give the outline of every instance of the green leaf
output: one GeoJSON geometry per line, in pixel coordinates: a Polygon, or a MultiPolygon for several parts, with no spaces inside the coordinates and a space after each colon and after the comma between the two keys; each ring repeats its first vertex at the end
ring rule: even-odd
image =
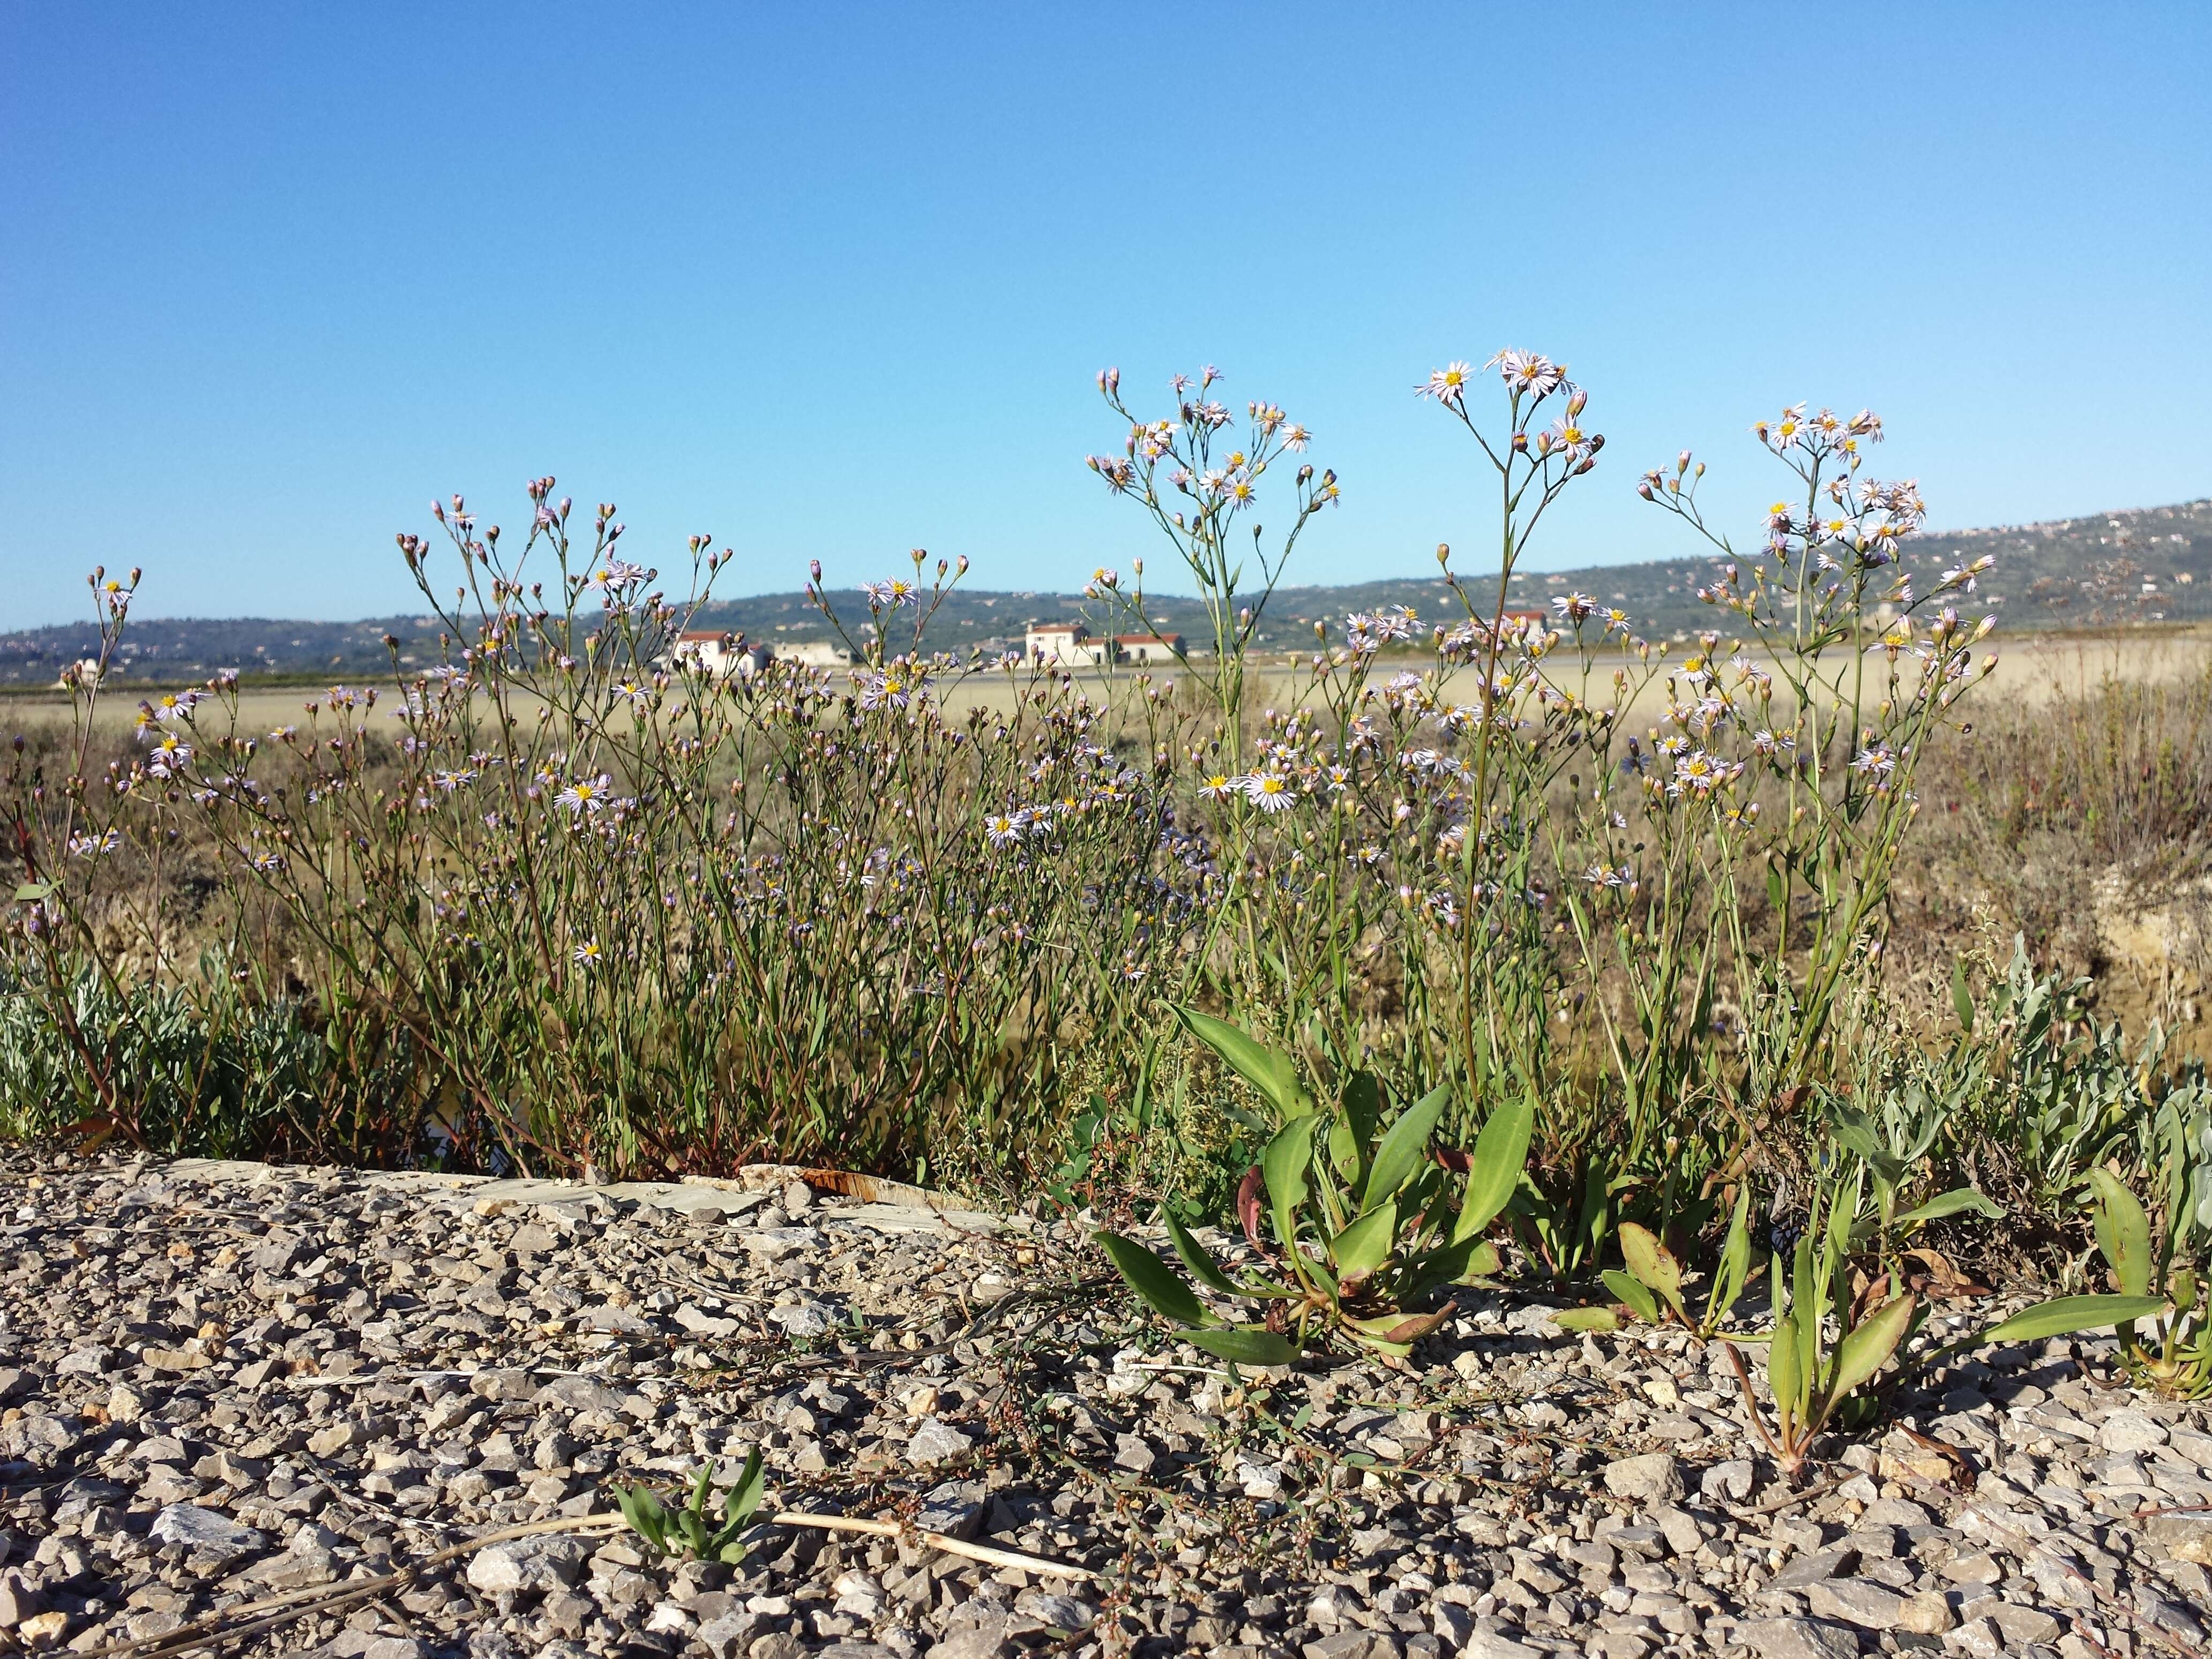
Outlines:
{"type": "Polygon", "coordinates": [[[1314,1106],[1298,1082],[1295,1064],[1290,1056],[1266,1046],[1232,1024],[1180,1004],[1175,1009],[1180,1021],[1189,1032],[1212,1048],[1230,1067],[1262,1093],[1285,1121],[1311,1113],[1314,1106]]]}
{"type": "Polygon", "coordinates": [[[1093,1237],[1133,1291],[1156,1311],[1178,1324],[1192,1327],[1219,1323],[1206,1309],[1193,1291],[1148,1248],[1109,1231],[1101,1230],[1093,1237]]]}
{"type": "Polygon", "coordinates": [[[1975,1028],[1976,1010],[1966,975],[1964,958],[1955,958],[1951,986],[1954,1008],[1963,1032],[1971,1036],[1975,1028]]]}
{"type": "Polygon", "coordinates": [[[1552,1316],[1553,1323],[1565,1330],[1603,1333],[1617,1331],[1620,1328],[1619,1318],[1609,1307],[1583,1307],[1558,1311],[1552,1316]]]}
{"type": "Polygon", "coordinates": [[[2003,1212],[2000,1206],[1972,1188],[1961,1188],[1944,1194],[1896,1218],[1893,1224],[1899,1227],[1911,1226],[1967,1212],[1993,1218],[2002,1218],[2003,1212]]]}
{"type": "Polygon", "coordinates": [[[1297,1262],[1297,1217],[1308,1195],[1308,1166],[1310,1159],[1314,1119],[1309,1115],[1294,1118],[1273,1135],[1261,1153],[1261,1164],[1279,1245],[1297,1262]]]}
{"type": "Polygon", "coordinates": [[[2093,1219],[2099,1246],[2113,1270],[2124,1295],[2141,1297],[2149,1292],[2152,1273],[2150,1230],[2148,1217],[2134,1194],[2108,1170],[2100,1165],[2090,1170],[2089,1179],[2095,1194],[2093,1219]]]}
{"type": "Polygon", "coordinates": [[[765,1493],[765,1477],[763,1457],[758,1447],[750,1450],[737,1482],[729,1492],[725,1502],[725,1518],[730,1528],[738,1528],[749,1522],[761,1506],[765,1493]]]}
{"type": "Polygon", "coordinates": [[[1200,1348],[1231,1363],[1258,1365],[1286,1365],[1295,1363],[1300,1351],[1289,1336],[1257,1326],[1243,1326],[1188,1331],[1183,1338],[1200,1348]]]}
{"type": "Polygon", "coordinates": [[[2157,1314],[2167,1305],[2164,1298],[2154,1296],[2094,1294],[2057,1297],[2028,1308],[1953,1346],[1959,1349],[2045,1339],[2122,1324],[2157,1314]]]}
{"type": "Polygon", "coordinates": [[[1369,1153],[1375,1143],[1381,1121],[1382,1102],[1380,1086],[1372,1073],[1356,1072],[1346,1084],[1336,1121],[1330,1133],[1331,1158],[1341,1178],[1356,1191],[1366,1178],[1369,1153]]]}
{"type": "Polygon", "coordinates": [[[1739,1183],[1738,1197],[1706,1306],[1705,1328],[1713,1329],[1727,1316],[1741,1293],[1748,1271],[1750,1255],[1748,1218],[1750,1191],[1748,1181],[1739,1183]]]}
{"type": "Polygon", "coordinates": [[[1389,1258],[1396,1238],[1397,1218],[1395,1204],[1388,1204],[1363,1212],[1328,1242],[1328,1256],[1341,1282],[1371,1277],[1389,1258]]]}
{"type": "Polygon", "coordinates": [[[1349,1329],[1396,1348],[1409,1349],[1412,1343],[1437,1328],[1455,1309],[1449,1303],[1443,1308],[1422,1314],[1407,1314],[1401,1310],[1368,1317],[1347,1317],[1344,1322],[1349,1329]]]}
{"type": "Polygon", "coordinates": [[[1768,1364],[1770,1385],[1785,1427],[1803,1417],[1805,1380],[1796,1316],[1792,1314],[1784,1316],[1778,1322],[1769,1349],[1768,1364]]]}
{"type": "Polygon", "coordinates": [[[1428,1144],[1440,1115],[1449,1099],[1449,1087],[1441,1085],[1400,1115],[1383,1137],[1376,1152],[1362,1196],[1362,1208],[1370,1210],[1395,1195],[1425,1161],[1428,1144]]]}
{"type": "Polygon", "coordinates": [[[1163,1215],[1174,1250],[1195,1279],[1210,1288],[1225,1294],[1242,1294],[1206,1247],[1197,1240],[1171,1212],[1164,1208],[1163,1215]]]}
{"type": "Polygon", "coordinates": [[[1860,1384],[1874,1375],[1895,1351],[1910,1328],[1917,1302],[1909,1291],[1887,1302],[1844,1336],[1835,1352],[1834,1374],[1826,1392],[1830,1405],[1848,1396],[1860,1384]]]}
{"type": "Polygon", "coordinates": [[[1469,1239],[1438,1246],[1413,1259],[1407,1265],[1402,1280],[1401,1299],[1409,1302],[1447,1284],[1462,1284],[1497,1272],[1500,1265],[1495,1248],[1486,1240],[1469,1239]]]}
{"type": "Polygon", "coordinates": [[[1615,1269],[1607,1269],[1601,1275],[1601,1280],[1618,1299],[1647,1323],[1658,1323],[1660,1318],[1659,1310],[1651,1289],[1628,1273],[1615,1269]]]}
{"type": "Polygon", "coordinates": [[[1627,1269],[1636,1280],[1673,1307],[1680,1309],[1680,1264],[1657,1237],[1641,1224],[1631,1222],[1620,1224],[1617,1237],[1627,1269]]]}
{"type": "Polygon", "coordinates": [[[1786,915],[1787,894],[1788,890],[1786,878],[1782,869],[1773,863],[1770,863],[1765,878],[1768,897],[1771,908],[1778,919],[1786,915]]]}
{"type": "Polygon", "coordinates": [[[643,1484],[617,1489],[617,1500],[619,1510],[631,1529],[656,1553],[666,1553],[666,1512],[655,1494],[643,1484]]]}
{"type": "Polygon", "coordinates": [[[1455,1240],[1480,1234],[1503,1210],[1516,1188],[1525,1167],[1534,1123],[1534,1101],[1525,1095],[1499,1104],[1484,1124],[1471,1154],[1471,1168],[1454,1235],[1455,1240]]]}
{"type": "Polygon", "coordinates": [[[1906,1174],[1906,1166],[1883,1143],[1871,1120],[1856,1108],[1840,1101],[1831,1103],[1829,1115],[1837,1139],[1872,1169],[1880,1179],[1893,1186],[1906,1174]]]}

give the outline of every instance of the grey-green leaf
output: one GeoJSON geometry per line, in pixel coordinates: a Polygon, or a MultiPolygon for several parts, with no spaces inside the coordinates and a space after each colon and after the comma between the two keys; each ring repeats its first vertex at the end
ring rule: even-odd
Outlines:
{"type": "Polygon", "coordinates": [[[1969,1212],[1990,1218],[2001,1218],[2003,1213],[2002,1208],[1977,1190],[1969,1187],[1950,1191],[1897,1217],[1893,1224],[1900,1227],[1914,1225],[1969,1212]]]}
{"type": "Polygon", "coordinates": [[[2157,1314],[2167,1305],[2164,1298],[2152,1296],[2094,1294],[2055,1298],[2025,1310],[1989,1328],[1958,1347],[1977,1346],[2045,1339],[2114,1326],[2157,1314]]]}
{"type": "Polygon", "coordinates": [[[1149,1305],[1166,1318],[1188,1327],[1218,1323],[1206,1310],[1194,1291],[1147,1247],[1109,1231],[1101,1230],[1093,1236],[1127,1283],[1149,1305]]]}
{"type": "Polygon", "coordinates": [[[1206,1247],[1170,1212],[1164,1212],[1165,1226],[1176,1252],[1195,1279],[1210,1288],[1224,1294],[1242,1293],[1206,1247]]]}
{"type": "Polygon", "coordinates": [[[1457,1239],[1482,1232],[1504,1207],[1517,1186],[1525,1166],[1534,1124],[1534,1100],[1522,1095],[1498,1104],[1484,1124],[1471,1154],[1471,1167],[1455,1233],[1457,1239]]]}
{"type": "Polygon", "coordinates": [[[1401,1115],[1384,1134],[1373,1158],[1362,1198],[1361,1208],[1370,1211],[1382,1202],[1394,1197],[1422,1164],[1437,1120],[1449,1099],[1449,1087],[1440,1085],[1401,1115]]]}
{"type": "Polygon", "coordinates": [[[1268,1098],[1283,1118],[1289,1119],[1311,1112],[1313,1105],[1299,1084],[1291,1057],[1266,1046],[1236,1026],[1180,1004],[1175,1011],[1185,1028],[1211,1048],[1236,1072],[1268,1098]]]}
{"type": "Polygon", "coordinates": [[[1285,1365],[1296,1362],[1299,1349],[1289,1337],[1257,1325],[1189,1331],[1185,1339],[1215,1356],[1235,1363],[1258,1365],[1285,1365]]]}

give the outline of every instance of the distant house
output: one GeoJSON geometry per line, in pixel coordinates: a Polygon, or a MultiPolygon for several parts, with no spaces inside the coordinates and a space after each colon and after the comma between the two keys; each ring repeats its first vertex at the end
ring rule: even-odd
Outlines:
{"type": "Polygon", "coordinates": [[[677,636],[671,653],[678,661],[693,663],[715,677],[736,676],[750,678],[773,660],[775,651],[767,643],[748,641],[740,635],[714,630],[686,630],[677,636]]]}
{"type": "Polygon", "coordinates": [[[844,646],[827,641],[810,641],[790,646],[781,653],[787,659],[806,666],[830,668],[848,666],[854,660],[854,653],[844,646]]]}
{"type": "Polygon", "coordinates": [[[1027,629],[1024,639],[1025,655],[1031,660],[1051,664],[1080,664],[1096,666],[1106,661],[1112,648],[1109,641],[1093,638],[1086,627],[1079,623],[1031,624],[1027,629]]]}
{"type": "Polygon", "coordinates": [[[1117,659],[1133,664],[1171,663],[1179,660],[1185,652],[1185,640],[1181,634],[1165,635],[1147,633],[1118,635],[1114,641],[1117,659]]]}

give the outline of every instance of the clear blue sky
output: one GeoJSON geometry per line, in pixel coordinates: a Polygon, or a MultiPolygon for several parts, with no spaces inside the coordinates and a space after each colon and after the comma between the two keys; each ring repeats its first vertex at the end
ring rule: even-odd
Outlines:
{"type": "Polygon", "coordinates": [[[816,556],[841,585],[890,571],[909,545],[971,556],[981,586],[1065,586],[1145,547],[1133,508],[1109,501],[1080,459],[1120,441],[1091,378],[1116,362],[1134,395],[1162,403],[1170,372],[1218,362],[1233,397],[1269,396],[1311,426],[1346,494],[1302,554],[1312,580],[1422,571],[1437,539],[1473,547],[1485,525],[1468,448],[1411,388],[1444,360],[1525,344],[1568,362],[1610,447],[1537,552],[1544,565],[1686,550],[1632,483],[1686,443],[1716,463],[1715,497],[1747,526],[1775,492],[1746,426],[1798,398],[1886,416],[1883,472],[1920,476],[1939,525],[1960,526],[2166,502],[2212,491],[2212,9],[2204,5],[1192,7],[252,5],[9,5],[0,23],[0,628],[79,616],[87,566],[144,564],[148,612],[347,617],[414,608],[392,540],[450,490],[519,526],[532,474],[623,509],[634,557],[665,564],[694,530],[738,550],[734,592],[793,587],[816,556]]]}

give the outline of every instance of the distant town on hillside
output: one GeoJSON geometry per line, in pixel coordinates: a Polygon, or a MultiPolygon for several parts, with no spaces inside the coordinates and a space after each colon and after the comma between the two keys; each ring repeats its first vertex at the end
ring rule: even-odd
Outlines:
{"type": "MultiPolygon", "coordinates": [[[[2109,513],[2065,520],[1929,534],[1906,544],[1905,568],[1922,592],[1933,586],[1945,569],[1990,553],[1998,562],[1962,607],[1994,609],[2008,630],[2212,619],[2212,498],[2178,505],[2109,513]]],[[[340,623],[258,619],[136,619],[128,630],[116,671],[124,680],[149,684],[196,680],[225,669],[272,681],[370,675],[390,666],[386,636],[397,636],[402,666],[426,668],[441,659],[436,618],[413,614],[340,623]]],[[[1578,591],[1628,611],[1646,637],[1671,640],[1728,622],[1696,597],[1723,561],[1700,557],[1519,573],[1507,599],[1512,608],[1543,608],[1553,598],[1578,591]]],[[[1032,624],[1080,622],[1098,635],[1127,632],[1129,622],[1082,594],[963,586],[954,588],[933,617],[925,646],[965,653],[970,648],[1019,650],[1032,624]]],[[[1340,639],[1346,614],[1405,604],[1425,618],[1450,621],[1463,614],[1461,603],[1434,574],[1346,585],[1281,586],[1267,605],[1259,637],[1262,648],[1310,649],[1317,620],[1340,639]]],[[[697,612],[694,629],[726,631],[773,647],[832,643],[830,626],[801,592],[714,601],[697,612]]],[[[0,634],[0,687],[46,687],[97,647],[90,622],[0,634]]],[[[1206,635],[1200,607],[1190,599],[1163,595],[1147,602],[1151,622],[1200,646],[1206,635]]],[[[869,614],[857,589],[832,589],[830,601],[854,638],[869,614]]],[[[1472,591],[1494,600],[1494,578],[1473,556],[1455,562],[1472,591]]]]}

